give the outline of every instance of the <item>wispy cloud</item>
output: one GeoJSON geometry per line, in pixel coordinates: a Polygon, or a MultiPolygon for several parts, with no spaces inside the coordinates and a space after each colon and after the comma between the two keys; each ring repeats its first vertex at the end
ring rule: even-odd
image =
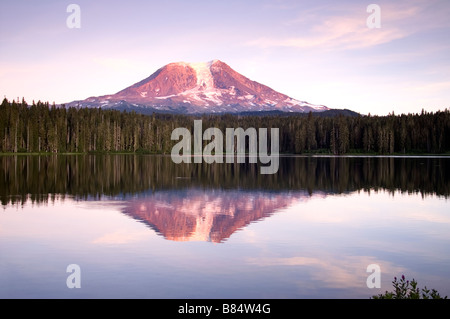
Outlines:
{"type": "Polygon", "coordinates": [[[366,48],[390,42],[407,37],[417,32],[434,26],[438,23],[443,23],[439,20],[434,23],[430,23],[432,19],[426,12],[426,7],[420,6],[400,4],[396,3],[381,5],[381,29],[372,29],[366,26],[366,21],[370,14],[366,12],[365,6],[343,8],[323,10],[309,10],[298,18],[285,22],[286,30],[285,35],[274,37],[262,37],[249,41],[248,45],[264,48],[275,47],[287,47],[303,49],[316,48],[326,50],[342,50],[366,48]]]}
{"type": "Polygon", "coordinates": [[[311,35],[302,37],[276,38],[260,38],[247,43],[252,46],[257,46],[262,48],[275,47],[289,47],[303,49],[317,48],[322,49],[355,49],[369,47],[393,41],[407,36],[407,33],[397,29],[391,30],[380,30],[374,31],[362,28],[353,28],[356,24],[352,21],[338,21],[334,22],[329,20],[322,27],[328,24],[333,24],[333,29],[325,32],[315,32],[311,35]]]}

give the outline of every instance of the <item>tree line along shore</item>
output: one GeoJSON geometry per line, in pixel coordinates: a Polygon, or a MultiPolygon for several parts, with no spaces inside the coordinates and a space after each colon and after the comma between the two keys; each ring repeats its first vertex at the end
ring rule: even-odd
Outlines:
{"type": "Polygon", "coordinates": [[[118,152],[129,153],[170,154],[172,147],[178,142],[171,139],[171,133],[175,128],[184,127],[192,131],[195,119],[201,119],[204,128],[215,127],[225,131],[226,127],[259,128],[279,128],[279,150],[281,154],[331,154],[335,155],[356,154],[390,155],[397,154],[450,154],[450,110],[396,115],[392,113],[386,116],[356,115],[346,115],[322,116],[318,113],[298,114],[236,115],[231,114],[211,115],[142,114],[111,109],[66,107],[39,101],[30,105],[22,98],[22,102],[9,101],[5,98],[0,106],[0,153],[30,153],[87,153],[91,152],[110,153],[118,152]]]}

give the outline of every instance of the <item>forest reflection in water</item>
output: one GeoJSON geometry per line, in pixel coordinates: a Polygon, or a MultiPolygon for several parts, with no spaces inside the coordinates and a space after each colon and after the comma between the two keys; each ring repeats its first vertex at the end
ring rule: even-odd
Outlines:
{"type": "Polygon", "coordinates": [[[177,190],[190,188],[282,191],[306,191],[310,194],[321,192],[337,194],[362,190],[366,191],[383,189],[392,192],[396,191],[448,197],[450,193],[450,157],[307,157],[293,156],[281,157],[279,171],[272,175],[261,175],[257,164],[244,163],[240,164],[174,164],[169,156],[135,155],[54,155],[52,156],[0,156],[0,198],[2,205],[23,203],[28,200],[38,203],[47,201],[56,195],[69,195],[77,199],[98,198],[102,196],[122,196],[157,190],[177,190]]]}

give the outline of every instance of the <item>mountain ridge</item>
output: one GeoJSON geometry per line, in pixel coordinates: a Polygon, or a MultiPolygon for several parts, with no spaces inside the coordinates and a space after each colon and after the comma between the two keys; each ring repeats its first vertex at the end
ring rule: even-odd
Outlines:
{"type": "Polygon", "coordinates": [[[315,105],[304,101],[300,101],[278,92],[265,85],[250,79],[239,73],[220,60],[210,60],[212,61],[195,63],[181,62],[170,63],[158,69],[148,77],[113,94],[89,98],[68,103],[68,106],[92,107],[125,110],[129,109],[140,113],[159,112],[193,114],[216,113],[230,113],[272,111],[309,113],[307,112],[322,112],[331,109],[322,105],[315,105]]]}

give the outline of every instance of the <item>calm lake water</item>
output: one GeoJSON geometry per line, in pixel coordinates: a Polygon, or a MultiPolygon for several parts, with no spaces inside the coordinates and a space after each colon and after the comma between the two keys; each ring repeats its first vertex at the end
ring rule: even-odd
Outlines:
{"type": "Polygon", "coordinates": [[[258,164],[173,164],[169,156],[109,155],[60,156],[0,156],[0,298],[368,298],[392,289],[391,280],[404,274],[409,279],[415,278],[420,286],[437,289],[443,295],[450,295],[450,157],[281,157],[278,174],[260,176],[258,164]],[[372,264],[380,265],[381,288],[368,288],[366,282],[369,275],[366,268],[372,264]],[[79,265],[78,280],[80,288],[67,288],[67,278],[72,275],[66,268],[72,264],[79,265]]]}

